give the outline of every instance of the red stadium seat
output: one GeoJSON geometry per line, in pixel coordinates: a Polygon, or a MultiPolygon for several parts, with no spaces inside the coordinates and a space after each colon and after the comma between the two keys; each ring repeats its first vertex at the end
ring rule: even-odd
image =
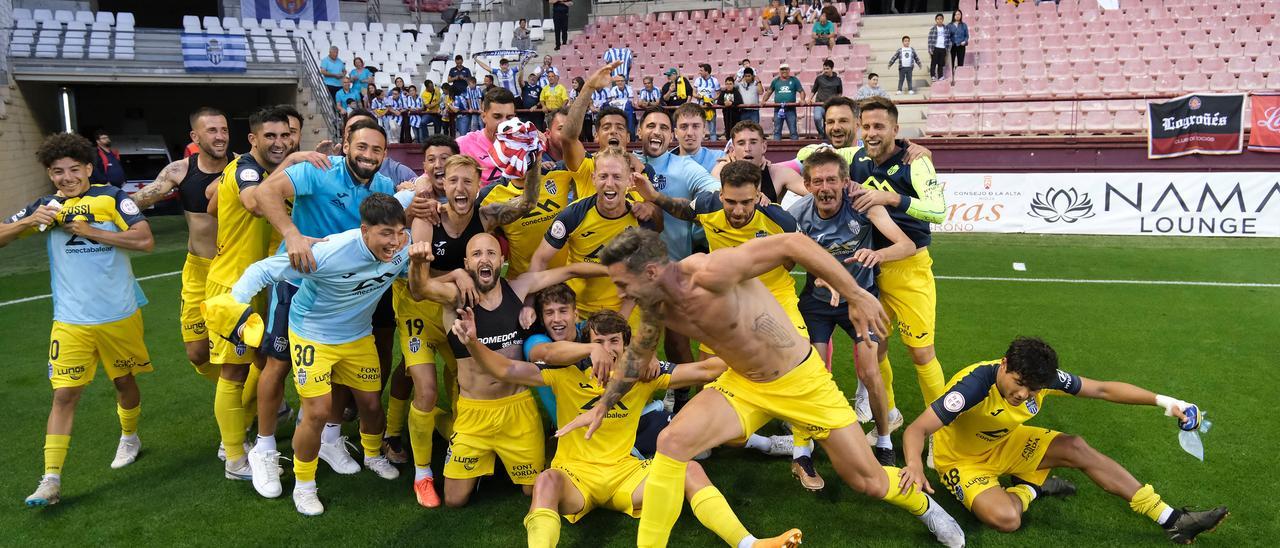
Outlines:
{"type": "Polygon", "coordinates": [[[1249,91],[1249,92],[1262,90],[1266,88],[1265,78],[1262,73],[1249,71],[1241,74],[1237,83],[1239,91],[1249,91]]]}
{"type": "Polygon", "coordinates": [[[1210,88],[1210,83],[1206,75],[1200,72],[1196,72],[1184,76],[1182,83],[1181,89],[1185,92],[1191,93],[1208,91],[1210,88]]]}
{"type": "Polygon", "coordinates": [[[1050,80],[1049,90],[1054,97],[1071,97],[1077,95],[1075,88],[1075,80],[1069,76],[1056,76],[1050,80]]]}
{"type": "Polygon", "coordinates": [[[1231,57],[1226,66],[1227,70],[1234,74],[1239,75],[1252,71],[1254,64],[1251,60],[1242,56],[1237,57],[1231,57]]]}
{"type": "Polygon", "coordinates": [[[1055,113],[1049,111],[1033,111],[1027,119],[1027,130],[1037,134],[1049,134],[1053,133],[1057,130],[1055,113]]]}
{"type": "Polygon", "coordinates": [[[958,114],[950,118],[951,133],[962,135],[976,135],[980,132],[978,126],[978,122],[974,114],[958,114]]]}
{"type": "Polygon", "coordinates": [[[1052,95],[1049,86],[1049,81],[1046,77],[1045,79],[1035,79],[1029,80],[1024,83],[1024,87],[1025,95],[1036,97],[1048,97],[1052,95]]]}
{"type": "Polygon", "coordinates": [[[1184,76],[1200,72],[1199,65],[1196,60],[1189,57],[1182,57],[1178,58],[1175,58],[1173,64],[1173,73],[1184,76]]]}
{"type": "Polygon", "coordinates": [[[1237,79],[1234,74],[1227,72],[1220,72],[1212,75],[1209,79],[1209,89],[1213,91],[1225,92],[1230,91],[1235,91],[1237,88],[1237,79]]]}
{"type": "Polygon", "coordinates": [[[1001,95],[998,82],[993,80],[984,80],[978,82],[976,88],[976,96],[982,98],[994,98],[1001,95]]]}
{"type": "Polygon", "coordinates": [[[951,130],[951,126],[950,117],[941,113],[936,114],[930,113],[926,118],[926,125],[925,130],[926,134],[933,136],[939,136],[948,134],[951,130]]]}
{"type": "Polygon", "coordinates": [[[1105,61],[1099,63],[1097,67],[1097,74],[1104,77],[1111,76],[1118,76],[1122,74],[1121,67],[1119,63],[1115,61],[1105,61]]]}
{"type": "Polygon", "coordinates": [[[1218,60],[1222,60],[1237,57],[1243,57],[1245,54],[1245,48],[1243,44],[1239,42],[1231,42],[1221,44],[1213,58],[1218,60]]]}
{"type": "Polygon", "coordinates": [[[1129,90],[1127,80],[1124,76],[1116,75],[1114,76],[1107,76],[1102,79],[1101,90],[1104,94],[1111,95],[1118,95],[1126,93],[1129,90]]]}
{"type": "Polygon", "coordinates": [[[1111,114],[1105,111],[1094,111],[1092,112],[1086,112],[1084,116],[1084,128],[1087,132],[1097,134],[1103,134],[1111,132],[1114,126],[1111,114]]]}
{"type": "MultiPolygon", "coordinates": [[[[1024,80],[1019,78],[1013,78],[1000,81],[997,89],[999,96],[1006,98],[1021,98],[1027,95],[1024,84],[1024,80]]],[[[1044,81],[1042,78],[1037,81],[1044,81]]]]}
{"type": "Polygon", "coordinates": [[[1148,94],[1153,93],[1156,89],[1155,81],[1149,75],[1141,74],[1143,75],[1132,76],[1127,79],[1127,91],[1132,94],[1148,94]]]}
{"type": "Polygon", "coordinates": [[[963,99],[975,97],[975,91],[973,82],[958,80],[952,83],[950,95],[954,98],[963,99]]]}
{"type": "Polygon", "coordinates": [[[1097,76],[1089,75],[1078,78],[1076,85],[1076,90],[1079,95],[1098,95],[1102,93],[1101,82],[1097,76]]]}

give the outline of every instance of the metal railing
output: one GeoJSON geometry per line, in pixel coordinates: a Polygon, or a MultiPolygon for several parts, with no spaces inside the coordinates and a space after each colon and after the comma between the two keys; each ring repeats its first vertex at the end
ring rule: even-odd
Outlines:
{"type": "Polygon", "coordinates": [[[297,55],[299,68],[299,82],[303,88],[310,92],[313,101],[318,103],[315,109],[324,120],[331,140],[338,142],[340,138],[341,122],[334,107],[334,101],[323,81],[314,55],[305,40],[298,38],[292,38],[297,55]]]}
{"type": "Polygon", "coordinates": [[[366,23],[381,22],[381,9],[380,0],[367,0],[366,11],[366,23]]]}

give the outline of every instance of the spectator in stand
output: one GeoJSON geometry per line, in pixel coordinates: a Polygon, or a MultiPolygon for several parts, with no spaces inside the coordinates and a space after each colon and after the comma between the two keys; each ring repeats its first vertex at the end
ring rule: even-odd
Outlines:
{"type": "Polygon", "coordinates": [[[953,77],[955,68],[964,66],[965,62],[965,52],[969,36],[969,30],[967,24],[963,21],[963,12],[957,9],[953,13],[951,22],[947,26],[948,31],[951,44],[951,57],[953,77]]]}
{"type": "Polygon", "coordinates": [[[542,87],[538,85],[538,70],[530,71],[527,78],[521,75],[519,103],[518,107],[523,110],[516,114],[522,121],[531,122],[541,131],[545,131],[545,124],[544,117],[538,112],[533,112],[540,107],[542,87]]]}
{"type": "Polygon", "coordinates": [[[609,90],[608,104],[625,112],[628,123],[628,130],[633,140],[635,137],[635,121],[633,105],[634,91],[632,87],[628,84],[623,76],[615,74],[612,78],[612,85],[609,90]]]}
{"type": "Polygon", "coordinates": [[[338,58],[339,50],[337,46],[331,46],[329,50],[329,55],[321,60],[320,65],[320,73],[323,78],[323,82],[332,97],[336,97],[337,92],[341,89],[341,78],[346,75],[345,62],[338,58]]]}
{"type": "Polygon", "coordinates": [[[789,22],[801,27],[805,25],[814,23],[817,19],[821,11],[816,5],[805,0],[792,7],[789,13],[789,22]]]}
{"type": "Polygon", "coordinates": [[[551,7],[555,39],[555,50],[559,50],[562,45],[566,45],[568,41],[568,32],[569,28],[568,15],[570,6],[572,6],[572,0],[548,0],[551,7]]]}
{"type": "Polygon", "coordinates": [[[389,93],[381,89],[376,89],[370,103],[372,112],[374,113],[380,126],[384,129],[388,137],[388,142],[390,142],[391,111],[389,93]]]}
{"type": "Polygon", "coordinates": [[[831,0],[825,0],[821,13],[826,15],[828,21],[835,25],[838,25],[842,23],[842,16],[839,11],[831,0]]]}
{"type": "Polygon", "coordinates": [[[460,55],[454,55],[455,66],[449,68],[448,77],[450,86],[449,95],[455,97],[462,94],[468,87],[468,80],[473,76],[471,70],[463,65],[463,57],[460,55]]]}
{"type": "Polygon", "coordinates": [[[782,4],[781,0],[772,0],[769,6],[762,11],[760,21],[760,28],[765,36],[770,36],[774,34],[770,26],[777,26],[780,30],[785,21],[786,13],[786,9],[782,4]]]}
{"type": "Polygon", "coordinates": [[[627,47],[615,47],[611,46],[603,53],[602,58],[605,65],[614,62],[621,63],[611,72],[611,76],[621,76],[628,81],[630,81],[629,75],[633,58],[633,54],[631,49],[627,47]]]}
{"type": "Polygon", "coordinates": [[[513,35],[512,46],[517,49],[526,50],[533,50],[530,35],[530,31],[528,27],[528,23],[526,19],[520,18],[517,26],[513,31],[513,35]]]}
{"type": "Polygon", "coordinates": [[[912,73],[919,60],[918,54],[910,45],[911,40],[909,36],[902,36],[902,46],[890,59],[888,66],[891,68],[896,61],[899,65],[899,78],[897,91],[901,94],[903,85],[905,82],[909,94],[915,94],[912,73]]]}
{"type": "Polygon", "coordinates": [[[875,73],[869,73],[865,84],[859,88],[857,95],[855,99],[859,101],[868,98],[878,96],[889,97],[888,93],[879,86],[879,76],[875,73]]]}
{"type": "MultiPolygon", "coordinates": [[[[570,105],[575,100],[584,87],[585,83],[582,77],[573,77],[573,87],[570,91],[569,96],[570,105]]],[[[584,122],[581,131],[580,139],[584,142],[591,142],[594,140],[592,124],[591,125],[589,116],[584,122]]]]}
{"type": "Polygon", "coordinates": [[[365,66],[364,60],[360,57],[353,57],[353,64],[354,67],[347,75],[350,79],[354,88],[359,92],[365,89],[369,85],[374,83],[374,75],[372,71],[365,66]]]}
{"type": "Polygon", "coordinates": [[[104,130],[98,130],[94,134],[96,156],[92,164],[92,171],[89,177],[91,184],[109,184],[116,187],[122,187],[127,180],[119,156],[119,152],[111,148],[111,140],[109,134],[104,130]]]}
{"type": "Polygon", "coordinates": [[[549,74],[553,73],[559,76],[561,74],[557,67],[553,66],[553,56],[548,55],[543,58],[543,61],[538,70],[539,78],[539,85],[545,88],[549,82],[549,74]]]}
{"type": "Polygon", "coordinates": [[[569,100],[568,90],[559,81],[559,76],[557,72],[542,70],[538,73],[547,79],[547,84],[541,88],[538,105],[544,112],[544,124],[550,129],[554,113],[562,108],[569,100]]]}
{"type": "Polygon", "coordinates": [[[407,91],[404,79],[401,77],[395,77],[392,89],[399,91],[400,95],[403,95],[407,91]]]}
{"type": "Polygon", "coordinates": [[[932,81],[937,81],[943,79],[948,57],[948,51],[951,45],[948,29],[944,23],[944,16],[940,13],[935,16],[935,25],[929,31],[927,44],[931,54],[930,76],[932,81]]]}
{"type": "Polygon", "coordinates": [[[642,78],[643,86],[637,93],[635,99],[635,111],[642,112],[652,108],[658,108],[661,104],[661,91],[655,87],[651,76],[646,76],[642,78]]]}
{"type": "Polygon", "coordinates": [[[483,60],[477,59],[477,63],[481,69],[489,73],[486,77],[486,91],[495,81],[497,85],[509,90],[514,95],[518,96],[521,91],[519,85],[520,77],[518,69],[510,66],[510,61],[505,57],[500,59],[498,68],[494,69],[483,60]],[[489,80],[489,76],[492,76],[493,80],[489,80]]]}
{"type": "Polygon", "coordinates": [[[455,114],[456,124],[456,131],[459,136],[465,135],[478,128],[480,121],[479,108],[483,93],[476,85],[475,77],[469,77],[468,86],[462,93],[455,96],[452,110],[455,114]]]}
{"type": "MultiPolygon", "coordinates": [[[[743,103],[743,98],[737,86],[734,76],[727,76],[724,80],[724,85],[720,91],[715,103],[722,108],[726,142],[730,139],[729,135],[732,128],[741,118],[741,114],[739,108],[743,103]]],[[[713,139],[717,136],[712,135],[713,139]]]]}
{"type": "MultiPolygon", "coordinates": [[[[704,107],[716,104],[721,86],[720,81],[711,74],[712,69],[710,64],[702,63],[699,67],[699,74],[693,82],[699,104],[704,107]]],[[[708,132],[707,139],[717,134],[716,110],[707,108],[706,113],[706,124],[708,132]]]]}
{"type": "Polygon", "coordinates": [[[677,68],[671,67],[665,73],[668,80],[662,88],[662,105],[665,107],[676,107],[689,101],[690,97],[694,97],[695,92],[694,88],[687,78],[680,75],[677,68]]]}
{"type": "Polygon", "coordinates": [[[425,127],[423,123],[424,105],[415,85],[409,85],[406,92],[401,97],[401,105],[407,118],[406,129],[402,130],[402,135],[408,139],[401,142],[421,143],[425,141],[425,127]]]}
{"type": "Polygon", "coordinates": [[[491,89],[496,87],[494,83],[494,76],[491,74],[486,74],[484,77],[484,83],[480,86],[481,94],[486,93],[491,89]]]}
{"type": "Polygon", "coordinates": [[[798,140],[796,103],[805,102],[805,92],[799,79],[791,75],[789,64],[784,63],[779,66],[779,75],[771,82],[762,99],[767,104],[771,97],[778,105],[775,110],[774,133],[773,140],[781,140],[782,121],[786,123],[791,140],[798,140]]]}
{"type": "Polygon", "coordinates": [[[348,100],[354,99],[358,105],[363,99],[360,88],[353,87],[352,77],[345,76],[341,79],[342,87],[335,95],[335,107],[340,111],[345,111],[348,100]]]}
{"type": "MultiPolygon", "coordinates": [[[[841,77],[834,72],[834,63],[830,58],[823,61],[822,71],[814,80],[811,90],[814,95],[813,100],[818,103],[822,103],[834,96],[844,95],[841,77]]],[[[818,106],[813,109],[816,128],[821,139],[826,139],[824,120],[825,112],[823,106],[818,106]]]]}
{"type": "Polygon", "coordinates": [[[451,96],[447,87],[441,87],[439,110],[443,132],[454,138],[458,135],[456,131],[459,114],[457,108],[456,97],[451,96]]]}
{"type": "Polygon", "coordinates": [[[827,19],[826,14],[823,13],[819,15],[818,21],[813,24],[812,31],[812,39],[811,43],[807,45],[808,49],[818,45],[827,45],[829,54],[833,51],[833,47],[835,40],[835,25],[827,19]]]}
{"type": "Polygon", "coordinates": [[[750,59],[744,59],[739,63],[739,70],[738,68],[735,74],[737,81],[741,82],[745,71],[752,68],[752,65],[750,59]]]}
{"type": "MultiPolygon", "coordinates": [[[[740,97],[742,106],[739,111],[740,121],[749,120],[759,124],[759,112],[758,105],[764,92],[762,84],[756,77],[754,70],[748,66],[743,71],[742,75],[737,83],[737,90],[740,97]]],[[[731,130],[732,126],[725,129],[731,130]]]]}
{"type": "Polygon", "coordinates": [[[435,133],[441,133],[442,127],[442,121],[440,117],[438,105],[440,104],[441,90],[436,88],[433,81],[429,80],[425,80],[423,90],[420,95],[424,110],[422,123],[424,140],[425,143],[425,136],[429,134],[430,128],[435,128],[435,133]]]}

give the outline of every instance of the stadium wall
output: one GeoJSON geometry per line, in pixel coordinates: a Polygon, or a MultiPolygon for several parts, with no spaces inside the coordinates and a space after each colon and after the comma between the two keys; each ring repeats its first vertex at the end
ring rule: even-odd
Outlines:
{"type": "Polygon", "coordinates": [[[11,82],[7,82],[5,98],[7,114],[0,124],[0,166],[4,166],[3,174],[0,178],[0,215],[7,216],[15,213],[37,196],[49,193],[50,184],[44,171],[35,158],[35,154],[45,135],[57,129],[53,127],[45,127],[35,115],[36,111],[57,112],[57,107],[53,98],[27,100],[22,88],[11,82]]]}

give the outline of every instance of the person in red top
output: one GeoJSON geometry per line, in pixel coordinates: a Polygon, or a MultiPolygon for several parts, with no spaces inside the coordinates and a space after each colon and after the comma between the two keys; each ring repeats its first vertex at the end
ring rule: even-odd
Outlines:
{"type": "Polygon", "coordinates": [[[92,171],[89,178],[91,184],[109,184],[118,188],[123,186],[126,181],[126,177],[119,156],[119,152],[111,147],[111,137],[105,130],[99,130],[94,133],[95,154],[92,171]]]}
{"type": "Polygon", "coordinates": [[[199,152],[199,148],[197,144],[192,142],[185,147],[184,152],[184,159],[190,157],[190,156],[199,152]]]}

